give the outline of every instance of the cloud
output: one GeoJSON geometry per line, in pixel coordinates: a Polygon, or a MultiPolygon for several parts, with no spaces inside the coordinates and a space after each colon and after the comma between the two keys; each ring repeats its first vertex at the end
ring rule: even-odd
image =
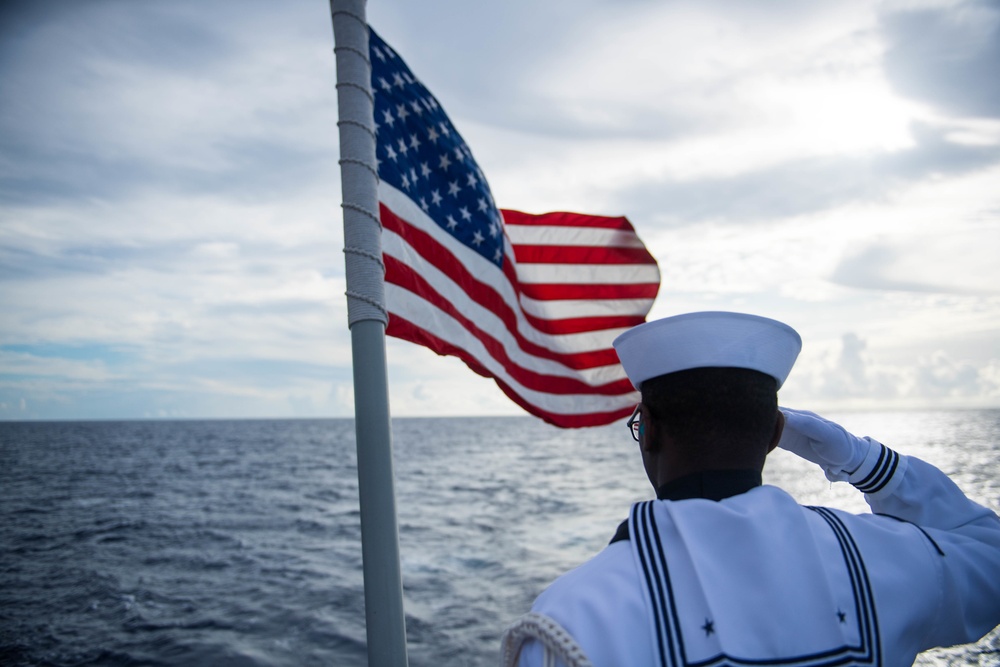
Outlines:
{"type": "Polygon", "coordinates": [[[944,129],[915,124],[913,130],[915,145],[910,149],[872,154],[805,157],[728,176],[685,179],[665,178],[641,181],[631,187],[619,188],[610,207],[628,211],[634,219],[651,218],[663,223],[684,224],[704,220],[728,221],[742,224],[804,215],[853,204],[884,201],[895,193],[932,177],[955,177],[983,170],[1000,162],[1000,146],[963,144],[949,141],[944,129]]]}
{"type": "Polygon", "coordinates": [[[458,415],[524,415],[523,411],[505,396],[492,379],[488,379],[475,374],[461,361],[453,357],[438,356],[428,349],[406,342],[390,338],[386,340],[387,357],[391,365],[389,372],[390,407],[395,416],[458,415]]]}
{"type": "Polygon", "coordinates": [[[1000,79],[997,75],[997,65],[1000,61],[1000,6],[990,0],[966,0],[941,6],[883,12],[880,16],[880,24],[888,42],[884,58],[886,71],[895,88],[903,94],[928,103],[945,112],[961,116],[1000,118],[1000,79]]]}
{"type": "Polygon", "coordinates": [[[928,398],[945,397],[958,397],[965,398],[977,396],[986,393],[997,393],[998,386],[985,386],[977,367],[969,363],[955,360],[943,352],[937,352],[929,356],[918,360],[912,392],[919,396],[928,398]]]}
{"type": "Polygon", "coordinates": [[[822,365],[807,369],[807,377],[799,379],[804,383],[810,385],[811,392],[821,401],[848,401],[852,399],[889,399],[897,396],[900,383],[896,373],[882,369],[874,369],[870,358],[866,353],[867,343],[856,334],[852,332],[842,335],[840,342],[840,349],[830,348],[822,365]]]}
{"type": "Polygon", "coordinates": [[[922,292],[991,295],[1000,294],[1000,272],[993,243],[998,233],[996,225],[982,228],[926,231],[915,229],[912,233],[902,237],[877,239],[856,244],[834,269],[830,279],[837,284],[869,290],[898,290],[922,292]]]}
{"type": "MultiPolygon", "coordinates": [[[[321,29],[300,20],[302,14],[281,13],[282,20],[268,20],[247,5],[217,5],[209,8],[199,3],[135,3],[105,1],[56,5],[42,1],[37,9],[13,13],[16,37],[4,44],[0,75],[5,81],[0,130],[0,197],[10,203],[32,204],[88,198],[113,198],[153,187],[159,192],[232,194],[254,201],[276,196],[291,196],[321,182],[336,182],[336,105],[333,54],[318,52],[303,33],[321,29]]],[[[329,25],[321,36],[329,41],[329,25]]]]}
{"type": "MultiPolygon", "coordinates": [[[[221,415],[236,417],[301,416],[330,416],[347,414],[347,405],[339,397],[351,384],[350,364],[321,359],[274,358],[261,354],[245,358],[237,356],[246,348],[237,343],[229,354],[187,355],[155,354],[146,345],[127,348],[97,345],[25,345],[0,347],[0,414],[2,418],[138,418],[166,416],[196,418],[208,418],[221,415]]],[[[233,341],[217,341],[220,347],[232,346],[233,341]]]]}
{"type": "MultiPolygon", "coordinates": [[[[879,9],[865,0],[763,3],[716,0],[670,3],[636,0],[624,7],[595,0],[413,3],[389,0],[369,6],[369,18],[437,95],[473,147],[502,206],[537,211],[560,209],[630,216],[661,262],[664,278],[657,314],[708,307],[756,311],[792,321],[821,352],[805,359],[802,386],[842,401],[882,395],[890,402],[946,394],[948,400],[997,387],[996,287],[1000,279],[989,252],[1000,222],[994,184],[1000,159],[1000,122],[962,117],[983,105],[978,92],[966,92],[947,117],[933,107],[948,92],[940,81],[916,82],[917,69],[884,70],[916,58],[918,29],[927,28],[939,47],[959,27],[970,43],[947,71],[941,64],[932,78],[962,71],[974,77],[992,48],[968,25],[924,2],[926,16],[879,9]],[[915,101],[903,100],[892,86],[905,86],[915,101]]],[[[0,418],[321,415],[348,414],[352,401],[339,200],[334,60],[328,10],[315,2],[231,2],[96,0],[87,3],[44,1],[0,4],[0,418]]],[[[399,341],[388,341],[394,414],[518,414],[492,381],[473,375],[462,363],[399,341]]],[[[983,72],[978,87],[993,90],[992,74],[983,72]]]]}
{"type": "Polygon", "coordinates": [[[917,357],[893,361],[887,350],[871,348],[867,341],[854,332],[842,334],[838,345],[827,346],[824,352],[800,364],[793,382],[783,392],[791,395],[794,402],[801,395],[810,395],[810,402],[833,408],[858,408],[874,406],[923,409],[993,405],[1000,397],[1000,363],[995,359],[986,364],[978,364],[966,359],[959,359],[941,349],[917,357]]]}

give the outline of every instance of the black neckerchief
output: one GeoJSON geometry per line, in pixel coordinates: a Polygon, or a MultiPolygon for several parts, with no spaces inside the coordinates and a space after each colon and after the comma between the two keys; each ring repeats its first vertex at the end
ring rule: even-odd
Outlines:
{"type": "MultiPolygon", "coordinates": [[[[662,500],[675,501],[696,498],[700,498],[717,501],[744,493],[763,484],[761,472],[757,470],[716,470],[690,474],[668,482],[657,489],[657,499],[662,500]]],[[[629,539],[628,520],[624,520],[619,526],[610,543],[629,539]]]]}

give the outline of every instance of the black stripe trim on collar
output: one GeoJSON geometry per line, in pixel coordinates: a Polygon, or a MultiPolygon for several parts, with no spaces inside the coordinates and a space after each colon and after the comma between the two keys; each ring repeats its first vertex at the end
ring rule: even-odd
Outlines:
{"type": "Polygon", "coordinates": [[[697,662],[689,660],[685,648],[680,618],[664,546],[654,514],[654,500],[634,504],[630,514],[631,529],[653,617],[655,662],[661,667],[758,667],[765,664],[781,665],[785,667],[841,667],[846,664],[873,666],[882,664],[881,641],[873,591],[861,553],[847,527],[836,513],[826,508],[806,507],[823,518],[836,537],[851,584],[854,600],[853,612],[860,641],[855,645],[844,644],[812,653],[763,659],[740,657],[722,653],[697,662]]]}
{"type": "MultiPolygon", "coordinates": [[[[753,470],[715,470],[686,475],[671,481],[659,487],[657,494],[657,499],[674,501],[699,498],[717,501],[743,493],[762,485],[761,471],[753,470]]],[[[629,539],[628,520],[624,520],[618,527],[610,543],[629,539]]]]}

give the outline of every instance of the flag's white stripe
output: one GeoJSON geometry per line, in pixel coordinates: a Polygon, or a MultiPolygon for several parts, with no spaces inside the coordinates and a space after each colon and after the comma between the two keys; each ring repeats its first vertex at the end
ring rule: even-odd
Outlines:
{"type": "MultiPolygon", "coordinates": [[[[499,342],[512,362],[525,368],[549,375],[575,378],[592,385],[599,385],[625,378],[624,369],[618,364],[580,370],[572,369],[555,360],[540,358],[523,350],[509,329],[495,313],[474,300],[458,285],[445,274],[426,262],[397,234],[385,229],[383,233],[383,253],[406,262],[444,298],[485,333],[499,342]]],[[[625,328],[575,334],[549,335],[528,327],[532,335],[525,338],[548,349],[565,353],[584,352],[609,348],[614,337],[623,332],[625,328]]],[[[431,305],[413,293],[398,286],[386,283],[387,302],[390,310],[411,321],[420,315],[420,310],[431,305]],[[390,299],[390,287],[394,288],[390,299]]],[[[523,321],[523,315],[518,311],[518,319],[523,321]]]]}
{"type": "Polygon", "coordinates": [[[586,227],[531,225],[506,225],[505,229],[513,245],[593,246],[604,247],[620,247],[643,248],[643,244],[634,231],[586,227]]]}
{"type": "MultiPolygon", "coordinates": [[[[498,340],[505,342],[506,347],[517,347],[516,341],[503,321],[498,315],[475,300],[446,274],[428,262],[400,236],[389,230],[384,230],[382,235],[383,251],[386,255],[394,257],[409,266],[461,312],[498,340]]],[[[566,334],[549,334],[535,328],[525,317],[509,284],[496,266],[488,263],[488,273],[473,274],[482,281],[492,276],[496,280],[487,280],[488,284],[496,288],[515,315],[517,322],[517,330],[526,340],[555,352],[580,353],[609,348],[614,337],[626,329],[566,334]]]]}
{"type": "Polygon", "coordinates": [[[543,410],[559,414],[582,414],[611,411],[638,403],[638,393],[633,391],[618,395],[578,394],[551,394],[526,388],[510,376],[501,363],[492,357],[479,340],[446,313],[396,285],[386,284],[387,301],[392,304],[400,304],[407,312],[407,319],[455,346],[465,350],[480,363],[496,378],[504,382],[517,394],[543,410]]]}
{"type": "Polygon", "coordinates": [[[659,283],[659,268],[653,264],[614,264],[592,265],[562,264],[517,264],[517,278],[524,284],[538,283],[543,284],[616,284],[659,283]]]}
{"type": "Polygon", "coordinates": [[[521,300],[522,309],[530,315],[549,320],[556,320],[574,318],[618,316],[644,316],[649,312],[654,299],[600,299],[578,300],[552,300],[548,301],[536,300],[522,295],[521,300]]]}
{"type": "MultiPolygon", "coordinates": [[[[459,243],[443,230],[406,196],[385,183],[379,183],[379,198],[401,218],[428,234],[443,246],[448,248],[459,263],[473,275],[493,286],[516,315],[518,333],[531,342],[553,351],[563,353],[577,353],[610,348],[612,340],[625,329],[558,335],[551,335],[538,330],[528,322],[519,306],[518,296],[497,267],[477,253],[459,243]]],[[[383,251],[399,259],[414,270],[454,303],[462,313],[478,323],[478,314],[496,324],[487,329],[491,335],[502,342],[508,350],[518,346],[501,320],[494,314],[476,303],[448,277],[420,258],[419,253],[397,235],[388,230],[383,230],[383,251]],[[472,316],[472,308],[476,308],[477,317],[472,316]]]]}
{"type": "MultiPolygon", "coordinates": [[[[397,190],[387,183],[380,181],[378,186],[379,200],[387,206],[400,218],[416,228],[432,237],[437,243],[449,249],[459,263],[473,275],[480,276],[499,272],[498,267],[478,253],[463,245],[439,226],[415,203],[404,193],[397,190]]],[[[513,301],[513,290],[508,286],[509,297],[504,293],[505,300],[513,301]]],[[[505,242],[505,249],[509,251],[509,247],[505,242]]]]}

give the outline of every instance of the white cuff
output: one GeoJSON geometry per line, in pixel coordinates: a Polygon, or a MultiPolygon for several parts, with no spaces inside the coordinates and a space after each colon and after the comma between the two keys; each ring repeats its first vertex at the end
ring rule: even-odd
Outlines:
{"type": "Polygon", "coordinates": [[[867,495],[880,496],[886,496],[892,493],[902,479],[906,466],[906,458],[878,442],[866,437],[872,444],[865,459],[857,470],[848,476],[847,481],[867,495]]]}

